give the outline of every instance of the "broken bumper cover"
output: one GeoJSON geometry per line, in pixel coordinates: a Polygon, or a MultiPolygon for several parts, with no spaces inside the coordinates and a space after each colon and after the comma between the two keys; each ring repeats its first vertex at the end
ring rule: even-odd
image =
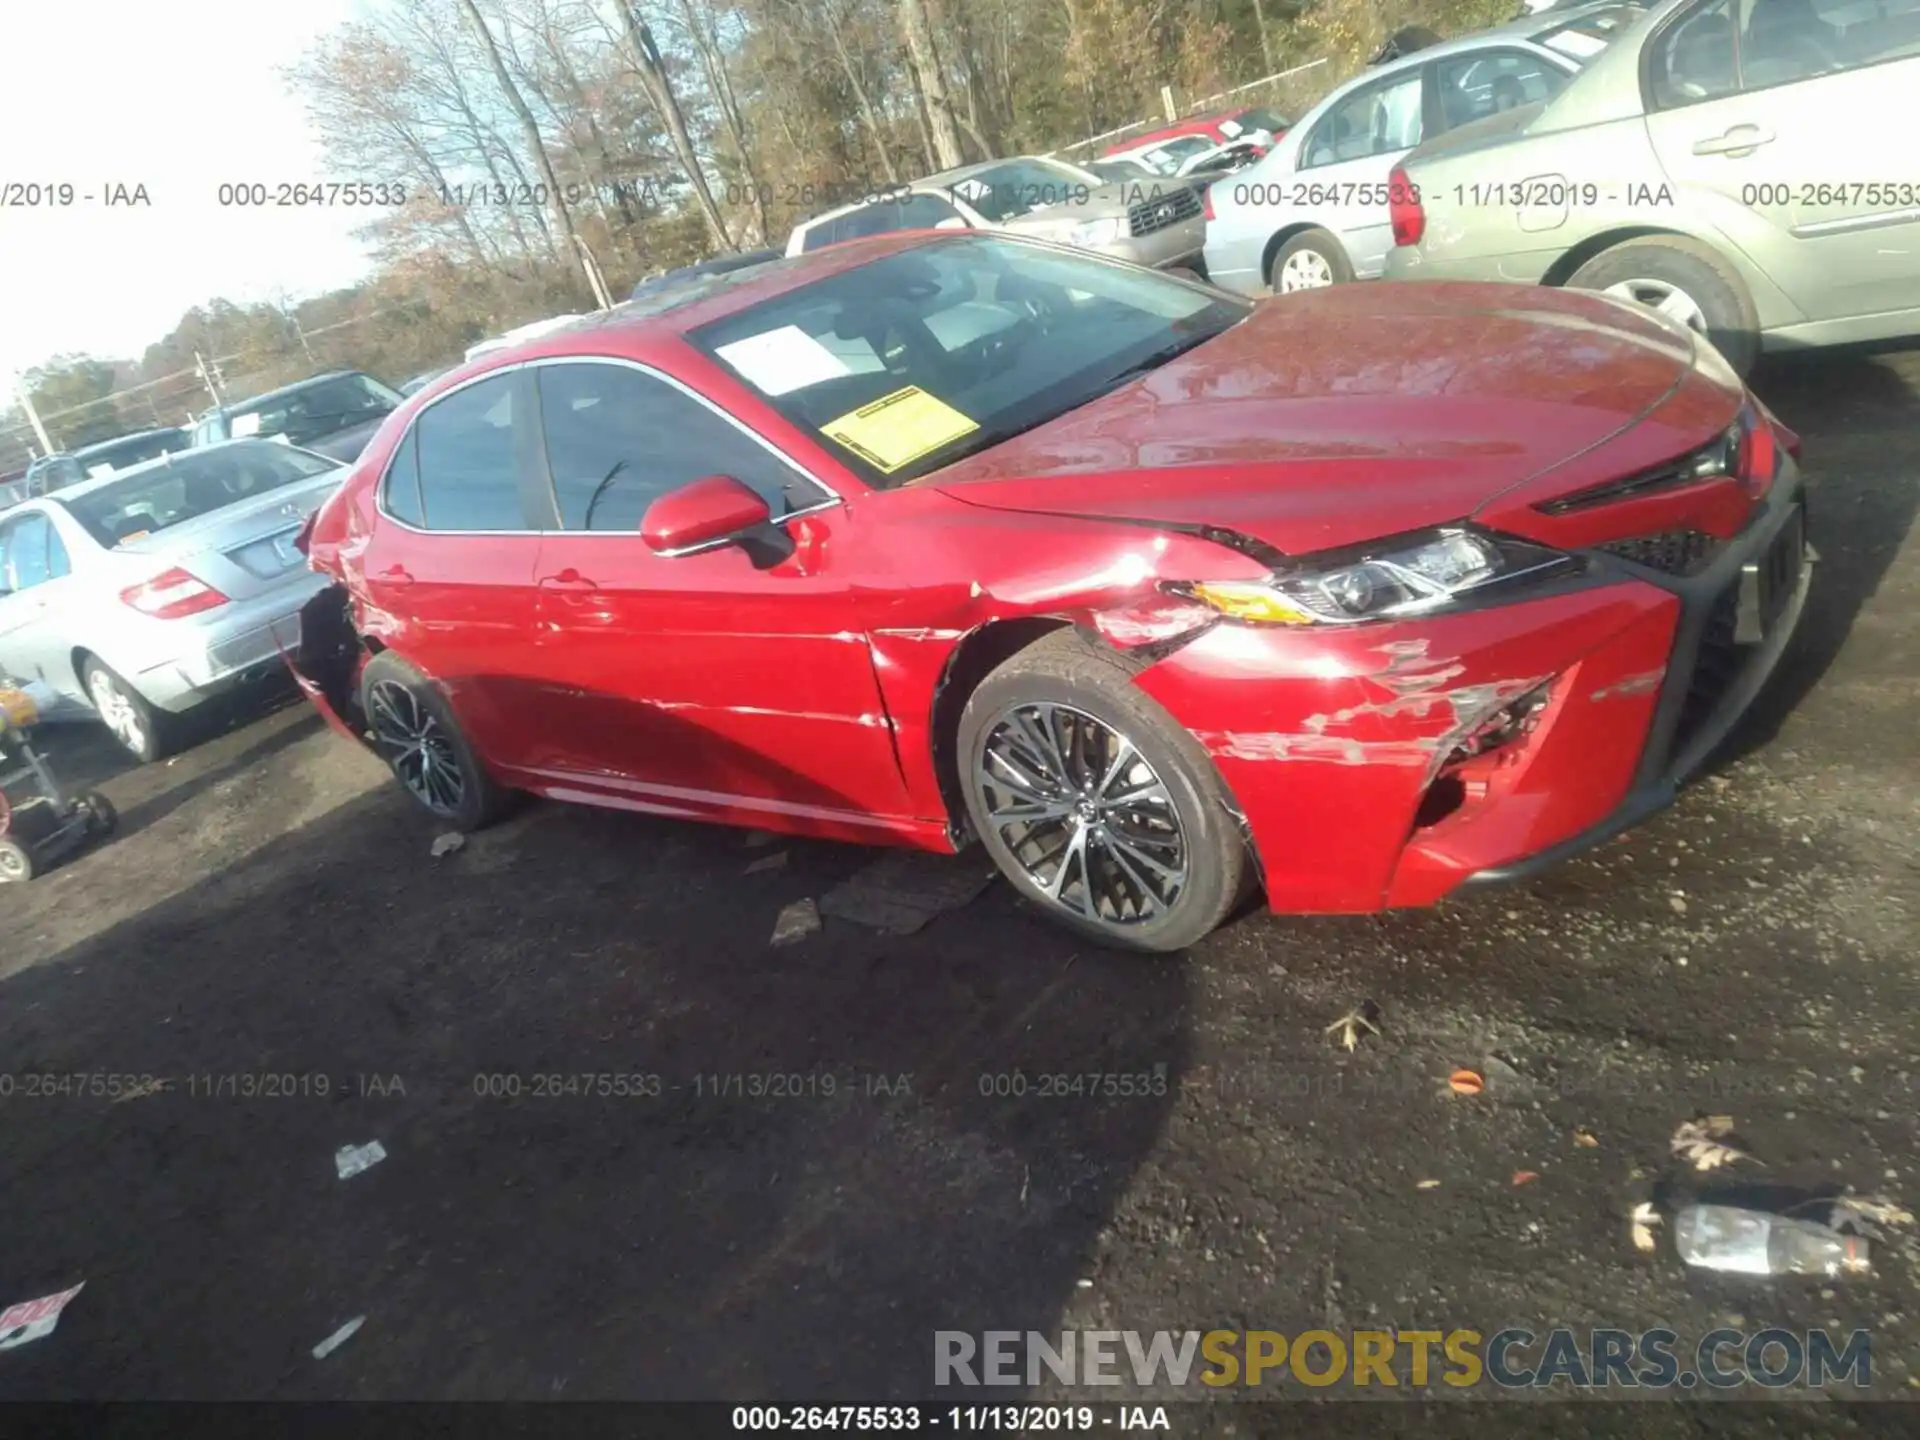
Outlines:
{"type": "Polygon", "coordinates": [[[1600,842],[1662,808],[1730,730],[1775,667],[1798,621],[1808,584],[1801,485],[1789,468],[1747,526],[1700,575],[1683,578],[1597,557],[1589,576],[1517,602],[1386,625],[1301,629],[1221,624],[1140,674],[1138,683],[1196,736],[1211,757],[1243,814],[1274,911],[1293,913],[1357,913],[1431,903],[1468,880],[1518,879],[1600,842]]]}

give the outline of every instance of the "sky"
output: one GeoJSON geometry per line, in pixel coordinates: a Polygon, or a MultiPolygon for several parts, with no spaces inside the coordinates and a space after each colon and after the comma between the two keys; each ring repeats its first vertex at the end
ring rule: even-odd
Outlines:
{"type": "Polygon", "coordinates": [[[387,177],[329,173],[299,97],[281,73],[329,30],[363,12],[364,0],[8,0],[0,6],[0,53],[9,60],[0,90],[0,202],[19,201],[12,185],[71,182],[77,199],[66,209],[0,204],[0,409],[21,372],[59,353],[84,352],[103,358],[133,358],[170,331],[186,310],[221,295],[236,302],[301,298],[351,283],[368,272],[371,260],[351,232],[366,219],[351,209],[236,209],[217,203],[222,182],[377,181],[387,177]],[[112,185],[145,186],[150,206],[108,209],[102,198],[112,185]]]}

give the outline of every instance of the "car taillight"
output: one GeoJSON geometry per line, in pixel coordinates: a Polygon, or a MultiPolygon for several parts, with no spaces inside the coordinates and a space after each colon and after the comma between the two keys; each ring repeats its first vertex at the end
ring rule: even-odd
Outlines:
{"type": "Polygon", "coordinates": [[[1216,219],[1211,194],[1211,183],[1202,186],[1203,218],[1208,221],[1216,219]]]}
{"type": "Polygon", "coordinates": [[[228,603],[228,597],[182,569],[174,567],[141,584],[123,590],[120,595],[124,603],[154,618],[165,619],[181,618],[206,611],[228,603]]]}
{"type": "Polygon", "coordinates": [[[1396,246],[1416,246],[1423,237],[1426,219],[1419,195],[1418,187],[1411,182],[1403,167],[1396,166],[1391,171],[1389,185],[1389,208],[1392,236],[1396,246]]]}

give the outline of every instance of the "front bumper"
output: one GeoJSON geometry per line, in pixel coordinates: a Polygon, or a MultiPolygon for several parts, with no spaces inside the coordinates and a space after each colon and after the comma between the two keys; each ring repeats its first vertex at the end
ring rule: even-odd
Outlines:
{"type": "Polygon", "coordinates": [[[1144,671],[1137,682],[1201,741],[1241,811],[1274,910],[1292,913],[1359,913],[1434,902],[1464,883],[1527,876],[1621,831],[1664,806],[1726,736],[1775,668],[1799,622],[1812,566],[1802,546],[1803,489],[1793,465],[1784,462],[1764,504],[1700,575],[1684,577],[1595,556],[1588,575],[1521,601],[1408,622],[1306,631],[1221,624],[1144,671]],[[1519,705],[1530,711],[1523,731],[1477,755],[1462,757],[1519,705]]]}
{"type": "Polygon", "coordinates": [[[193,624],[193,619],[167,623],[180,625],[179,646],[164,660],[122,671],[149,702],[169,712],[182,712],[250,680],[279,673],[284,656],[298,646],[300,608],[328,582],[318,574],[303,574],[297,582],[287,583],[262,596],[223,607],[204,616],[206,623],[193,624]]]}

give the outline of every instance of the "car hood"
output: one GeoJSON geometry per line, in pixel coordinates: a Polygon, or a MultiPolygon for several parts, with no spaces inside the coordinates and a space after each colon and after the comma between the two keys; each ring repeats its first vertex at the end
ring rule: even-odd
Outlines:
{"type": "Polygon", "coordinates": [[[1143,174],[1140,178],[1113,182],[1089,189],[1083,200],[1077,196],[1057,204],[1044,206],[1007,220],[999,228],[1016,233],[1047,235],[1093,220],[1125,216],[1133,206],[1194,190],[1196,184],[1192,178],[1160,177],[1143,174]]]}
{"type": "Polygon", "coordinates": [[[1230,530],[1287,553],[1306,553],[1478,515],[1486,522],[1593,483],[1596,462],[1617,475],[1676,456],[1728,425],[1742,400],[1737,386],[1710,382],[1694,366],[1690,336],[1648,312],[1576,291],[1456,283],[1418,286],[1345,286],[1257,302],[1248,319],[1200,347],[1078,409],[919,480],[962,502],[998,509],[1230,530]],[[1657,424],[1647,417],[1692,379],[1688,401],[1657,424]],[[1636,437],[1597,459],[1591,452],[1631,429],[1636,437]]]}

